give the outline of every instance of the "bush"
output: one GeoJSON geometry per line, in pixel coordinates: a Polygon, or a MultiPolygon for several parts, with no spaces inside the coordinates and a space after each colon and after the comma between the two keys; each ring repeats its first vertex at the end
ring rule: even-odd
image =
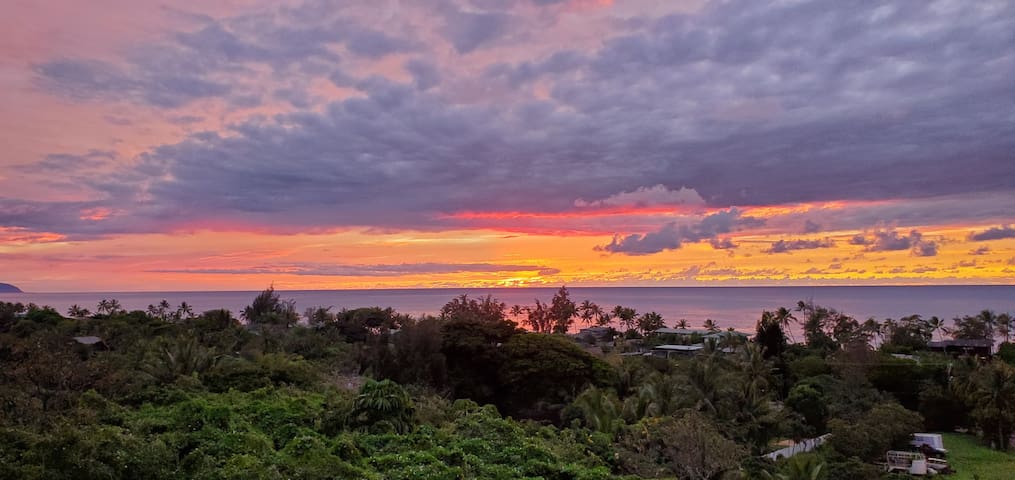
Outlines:
{"type": "Polygon", "coordinates": [[[857,421],[851,421],[839,418],[829,421],[829,431],[832,435],[830,443],[835,450],[846,457],[857,457],[864,460],[874,460],[879,458],[888,450],[894,447],[903,447],[907,445],[913,433],[923,429],[923,420],[919,414],[907,410],[897,403],[886,402],[874,406],[867,414],[857,421]]]}
{"type": "Polygon", "coordinates": [[[1015,344],[1008,342],[1004,342],[999,345],[998,349],[997,356],[1010,365],[1015,366],[1015,344]]]}

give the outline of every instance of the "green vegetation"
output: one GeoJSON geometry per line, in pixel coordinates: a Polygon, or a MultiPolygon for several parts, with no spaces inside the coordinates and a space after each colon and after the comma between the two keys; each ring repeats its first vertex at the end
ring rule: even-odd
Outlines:
{"type": "MultiPolygon", "coordinates": [[[[640,315],[630,306],[605,309],[587,301],[575,303],[563,287],[548,304],[510,308],[493,298],[454,297],[435,317],[414,318],[379,306],[341,310],[311,306],[301,318],[294,305],[270,288],[256,297],[238,319],[224,309],[195,314],[189,305],[161,302],[143,311],[126,312],[115,299],[102,299],[94,312],[75,304],[64,316],[48,307],[0,302],[0,478],[158,478],[577,479],[636,478],[724,479],[758,478],[830,480],[880,477],[877,462],[889,448],[906,448],[912,432],[966,427],[978,435],[946,437],[958,475],[974,472],[982,478],[1011,467],[1011,455],[986,450],[990,446],[1003,450],[1015,426],[1015,368],[1004,362],[927,352],[923,348],[942,322],[913,316],[896,321],[858,321],[836,310],[805,303],[761,314],[755,341],[745,343],[708,320],[709,337],[652,334],[666,321],[653,311],[640,315]],[[583,345],[568,335],[575,323],[609,325],[612,317],[626,330],[606,345],[583,345]],[[814,452],[773,463],[760,455],[779,449],[778,442],[814,437],[831,432],[829,444],[814,452]],[[702,353],[677,359],[617,354],[664,342],[704,342],[702,353]],[[796,344],[784,334],[795,321],[801,324],[805,343],[796,344]],[[515,317],[539,333],[520,329],[515,317]],[[871,339],[882,339],[880,349],[871,348],[871,339]]],[[[957,320],[957,336],[1002,330],[1008,316],[983,312],[957,320]]]]}
{"type": "Polygon", "coordinates": [[[1015,474],[1015,453],[1009,452],[1001,452],[987,448],[973,436],[954,433],[943,434],[945,444],[949,452],[947,458],[956,473],[947,477],[951,480],[1010,480],[1015,474]]]}

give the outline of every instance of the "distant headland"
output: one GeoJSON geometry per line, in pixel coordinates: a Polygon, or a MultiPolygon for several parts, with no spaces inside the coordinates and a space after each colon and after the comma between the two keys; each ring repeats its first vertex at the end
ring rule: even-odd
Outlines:
{"type": "Polygon", "coordinates": [[[17,287],[13,285],[4,283],[0,283],[0,293],[22,293],[22,291],[17,287]]]}

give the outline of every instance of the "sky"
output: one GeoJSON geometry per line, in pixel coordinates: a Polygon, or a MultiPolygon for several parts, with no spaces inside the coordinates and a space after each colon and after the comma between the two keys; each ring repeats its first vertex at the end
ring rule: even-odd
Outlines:
{"type": "Polygon", "coordinates": [[[267,1],[13,0],[0,21],[0,280],[31,291],[139,291],[376,288],[408,287],[971,284],[1015,284],[1015,3],[1005,0],[821,1],[475,0],[267,1]]]}

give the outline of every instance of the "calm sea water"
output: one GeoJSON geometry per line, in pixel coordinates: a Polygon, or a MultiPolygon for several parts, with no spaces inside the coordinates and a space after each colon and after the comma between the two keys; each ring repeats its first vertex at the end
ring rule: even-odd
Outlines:
{"type": "MultiPolygon", "coordinates": [[[[742,330],[752,330],[762,310],[795,306],[799,300],[811,300],[820,305],[834,308],[861,319],[874,317],[880,320],[914,314],[947,318],[976,313],[984,309],[1015,314],[1015,286],[878,286],[874,287],[725,287],[571,288],[571,297],[577,302],[588,299],[608,309],[615,305],[631,306],[641,312],[654,311],[661,314],[670,326],[681,317],[697,328],[707,318],[714,319],[722,328],[733,327],[742,330]]],[[[332,306],[336,309],[372,306],[391,307],[400,312],[415,315],[436,313],[447,301],[463,293],[473,297],[491,295],[509,305],[532,305],[537,298],[545,302],[552,298],[556,288],[506,288],[502,289],[417,289],[369,290],[279,291],[282,298],[295,300],[299,310],[315,306],[332,306]]],[[[259,292],[128,292],[0,294],[0,300],[53,306],[63,313],[74,303],[93,310],[102,298],[116,298],[126,310],[143,309],[164,299],[175,306],[184,301],[192,305],[197,312],[224,307],[238,314],[259,292]]]]}

